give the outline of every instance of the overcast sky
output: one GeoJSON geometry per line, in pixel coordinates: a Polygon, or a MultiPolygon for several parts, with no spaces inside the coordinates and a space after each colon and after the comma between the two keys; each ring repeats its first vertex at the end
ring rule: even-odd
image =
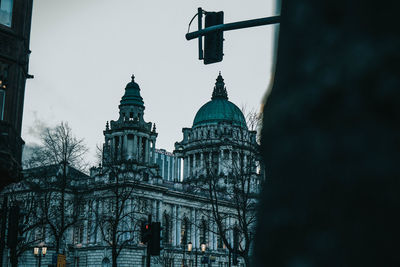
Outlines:
{"type": "MultiPolygon", "coordinates": [[[[186,41],[185,36],[190,20],[200,7],[208,11],[224,11],[224,23],[276,15],[275,0],[227,0],[193,1],[181,0],[171,1],[105,0],[34,0],[30,46],[32,51],[30,59],[30,73],[36,77],[27,81],[26,87],[22,137],[28,145],[39,142],[35,133],[40,126],[53,126],[62,121],[67,121],[77,137],[84,138],[90,150],[87,158],[94,163],[95,147],[103,143],[103,132],[106,121],[118,119],[118,104],[132,73],[141,89],[141,93],[145,103],[145,120],[156,123],[158,132],[157,147],[172,151],[175,142],[182,140],[182,127],[191,127],[197,110],[210,99],[217,75],[220,70],[226,83],[229,99],[239,107],[245,106],[249,109],[259,109],[262,98],[270,82],[274,39],[274,25],[224,32],[224,61],[207,66],[198,60],[197,40],[186,41]]],[[[191,31],[197,30],[197,21],[192,22],[191,31]]]]}

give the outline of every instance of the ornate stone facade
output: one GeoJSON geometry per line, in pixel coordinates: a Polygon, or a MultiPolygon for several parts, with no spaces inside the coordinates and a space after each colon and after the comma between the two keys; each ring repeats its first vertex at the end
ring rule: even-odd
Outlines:
{"type": "MultiPolygon", "coordinates": [[[[73,208],[80,209],[79,221],[65,233],[62,248],[67,255],[68,266],[111,266],[112,258],[112,244],[117,244],[116,249],[123,247],[117,259],[118,266],[145,266],[146,246],[140,242],[140,227],[150,214],[153,221],[161,222],[162,230],[162,248],[161,255],[152,257],[150,266],[201,266],[202,261],[208,259],[210,266],[228,266],[230,255],[219,233],[218,223],[211,214],[212,206],[205,185],[197,182],[212,175],[222,180],[222,184],[229,184],[229,177],[233,175],[235,166],[249,166],[252,187],[250,191],[255,193],[260,181],[256,158],[258,146],[256,142],[256,132],[248,130],[243,114],[234,104],[228,101],[226,89],[221,75],[219,74],[211,101],[205,104],[196,115],[192,128],[183,128],[183,141],[175,143],[174,154],[183,161],[183,175],[181,181],[170,181],[162,179],[155,161],[155,150],[157,134],[155,124],[145,121],[143,117],[145,108],[138,84],[133,79],[127,85],[119,106],[119,117],[117,121],[107,122],[104,132],[103,161],[101,165],[91,168],[90,177],[83,174],[75,180],[76,192],[84,199],[73,208]],[[188,253],[188,243],[193,244],[192,252],[188,253]],[[201,244],[205,244],[206,251],[201,253],[201,244]]],[[[234,226],[238,223],[233,204],[222,196],[219,203],[225,216],[222,221],[227,242],[234,244],[234,226]]],[[[20,257],[20,266],[34,266],[35,259],[30,250],[20,257]]],[[[50,232],[48,227],[43,232],[44,241],[49,247],[49,254],[54,254],[50,232]]],[[[45,264],[51,263],[51,255],[42,261],[45,264]]],[[[243,259],[239,258],[239,263],[243,264],[243,259]]]]}

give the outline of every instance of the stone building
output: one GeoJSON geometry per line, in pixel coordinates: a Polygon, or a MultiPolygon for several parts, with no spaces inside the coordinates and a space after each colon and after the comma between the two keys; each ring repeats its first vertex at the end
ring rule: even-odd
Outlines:
{"type": "Polygon", "coordinates": [[[177,156],[172,153],[167,151],[164,149],[156,149],[155,160],[155,161],[159,167],[159,172],[163,180],[170,181],[181,181],[181,165],[182,167],[181,160],[177,156]]]}
{"type": "Polygon", "coordinates": [[[24,142],[21,137],[21,131],[25,89],[25,83],[27,78],[33,78],[28,73],[29,56],[30,52],[29,47],[31,25],[32,5],[33,0],[1,0],[0,3],[0,190],[7,185],[20,179],[22,148],[24,142]]]}
{"type": "MultiPolygon", "coordinates": [[[[146,246],[141,243],[141,227],[151,214],[152,221],[160,222],[162,227],[162,250],[160,256],[152,256],[151,266],[201,266],[201,262],[207,261],[210,266],[229,266],[228,261],[232,258],[220,234],[218,223],[211,215],[212,205],[204,182],[213,176],[217,177],[223,191],[227,196],[231,192],[229,185],[231,177],[235,176],[234,166],[249,166],[251,182],[251,193],[257,193],[261,177],[257,172],[257,153],[256,132],[248,130],[244,116],[238,107],[229,101],[223,78],[219,75],[210,101],[200,108],[195,117],[192,128],[183,128],[183,141],[175,143],[174,155],[168,154],[170,158],[183,163],[182,169],[177,163],[173,168],[179,175],[173,177],[160,175],[160,168],[156,161],[163,150],[155,150],[157,134],[155,124],[144,120],[144,103],[140,93],[140,86],[133,80],[127,84],[119,106],[119,120],[107,122],[104,130],[103,161],[98,167],[91,168],[89,177],[83,174],[78,179],[74,179],[75,194],[81,196],[81,200],[73,209],[79,210],[79,220],[66,232],[61,248],[67,256],[68,266],[111,266],[113,254],[121,250],[116,260],[118,266],[145,266],[146,256],[146,246]],[[192,246],[192,252],[187,251],[189,242],[192,246]],[[201,251],[202,243],[205,248],[205,252],[201,251]]],[[[236,226],[238,222],[234,204],[218,192],[223,220],[224,238],[233,247],[236,226]]],[[[48,246],[48,254],[55,254],[53,241],[46,225],[43,229],[34,229],[43,235],[43,240],[48,246]]],[[[31,251],[27,251],[20,259],[20,266],[34,266],[34,258],[31,251]]],[[[53,257],[49,256],[41,261],[46,264],[50,264],[53,257]]],[[[244,260],[239,257],[239,265],[243,266],[244,260]]],[[[243,239],[238,242],[245,247],[243,239]]],[[[255,202],[254,196],[250,203],[255,202]]]]}

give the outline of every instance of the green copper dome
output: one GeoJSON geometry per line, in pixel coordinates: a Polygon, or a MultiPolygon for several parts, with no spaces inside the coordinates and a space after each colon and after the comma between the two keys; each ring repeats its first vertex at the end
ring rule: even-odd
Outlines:
{"type": "Polygon", "coordinates": [[[143,99],[140,94],[140,90],[139,85],[135,82],[134,81],[134,75],[132,75],[132,81],[127,84],[125,89],[125,93],[122,98],[120,102],[120,106],[126,105],[130,105],[143,106],[144,104],[143,99]]]}
{"type": "Polygon", "coordinates": [[[237,106],[228,100],[227,92],[225,86],[224,81],[220,73],[213,91],[212,100],[203,105],[199,110],[196,115],[193,122],[193,127],[209,124],[221,122],[227,122],[232,124],[243,128],[247,128],[246,122],[242,112],[237,106]]]}

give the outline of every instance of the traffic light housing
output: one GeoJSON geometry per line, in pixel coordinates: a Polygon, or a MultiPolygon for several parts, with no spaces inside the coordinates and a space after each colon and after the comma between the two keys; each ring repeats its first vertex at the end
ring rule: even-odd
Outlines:
{"type": "Polygon", "coordinates": [[[161,227],[160,222],[152,222],[151,227],[151,232],[150,251],[150,255],[155,256],[161,255],[160,254],[160,249],[161,251],[160,244],[161,236],[160,238],[161,227]]]}
{"type": "Polygon", "coordinates": [[[146,244],[150,241],[151,237],[151,224],[144,222],[142,222],[141,229],[141,242],[145,244],[146,244]]]}
{"type": "Polygon", "coordinates": [[[19,206],[11,206],[9,212],[8,223],[8,227],[7,244],[9,248],[14,249],[16,248],[18,243],[19,227],[19,222],[20,210],[19,206]]]}
{"type": "MultiPolygon", "coordinates": [[[[223,57],[223,31],[215,31],[217,32],[207,34],[205,35],[204,48],[204,64],[209,64],[218,62],[222,61],[223,57]]],[[[205,17],[205,28],[221,24],[223,24],[224,19],[223,18],[224,14],[221,10],[220,12],[206,12],[205,17]]]]}

